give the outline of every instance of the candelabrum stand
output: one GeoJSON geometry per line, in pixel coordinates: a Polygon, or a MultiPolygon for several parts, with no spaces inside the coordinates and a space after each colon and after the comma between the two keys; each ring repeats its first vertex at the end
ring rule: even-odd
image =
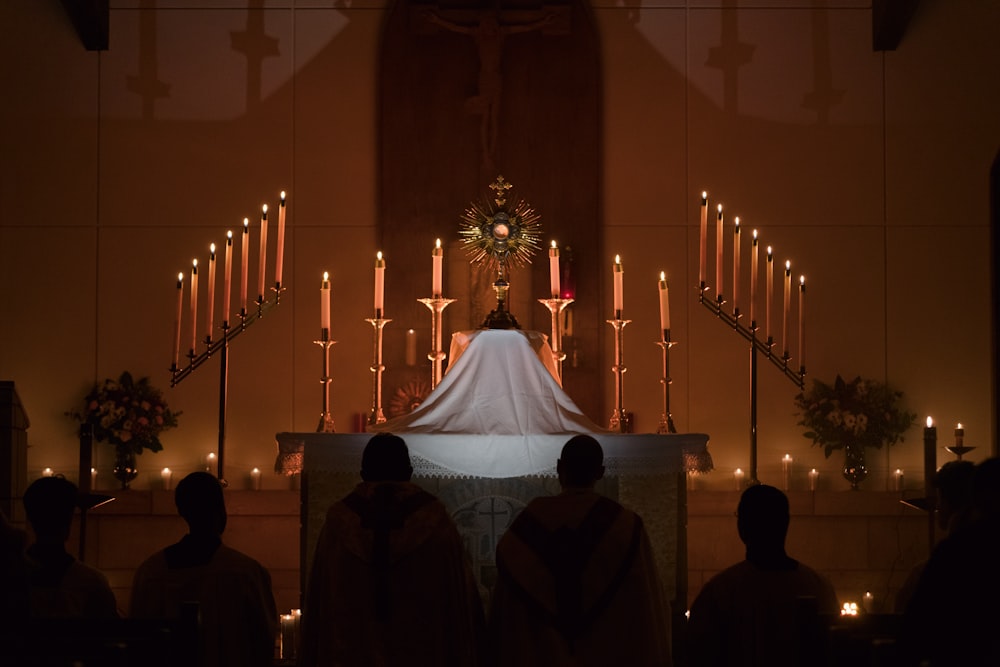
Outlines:
{"type": "Polygon", "coordinates": [[[550,298],[537,300],[549,309],[551,316],[551,346],[553,357],[557,367],[560,385],[562,381],[562,364],[566,357],[565,353],[562,349],[562,320],[561,313],[568,305],[574,302],[574,299],[550,298]]]}
{"type": "Polygon", "coordinates": [[[329,339],[329,329],[325,328],[321,332],[321,339],[312,341],[322,348],[322,374],[320,381],[323,386],[322,395],[322,410],[318,426],[316,432],[333,433],[335,432],[334,420],[330,412],[329,405],[329,393],[331,381],[329,363],[329,350],[336,342],[329,339]]]}
{"type": "Polygon", "coordinates": [[[432,351],[428,355],[428,359],[432,361],[432,367],[431,390],[433,391],[442,379],[442,363],[446,355],[442,349],[442,315],[445,308],[457,300],[440,297],[417,299],[431,310],[432,337],[433,345],[432,351]]]}
{"type": "Polygon", "coordinates": [[[381,310],[376,310],[376,318],[365,319],[373,326],[373,363],[370,369],[373,374],[373,403],[367,424],[372,425],[382,424],[386,421],[382,408],[382,374],[385,368],[382,362],[382,353],[383,327],[392,320],[381,317],[381,310]]]}
{"type": "Polygon", "coordinates": [[[657,430],[657,434],[670,434],[677,433],[672,417],[670,406],[670,402],[669,389],[672,382],[669,369],[669,358],[670,348],[677,343],[670,340],[670,330],[666,328],[663,332],[663,340],[657,342],[656,344],[661,347],[663,363],[663,377],[661,381],[663,385],[663,410],[657,430]]]}
{"type": "Polygon", "coordinates": [[[625,433],[629,432],[629,420],[623,406],[623,375],[627,370],[624,365],[623,336],[624,327],[632,321],[620,319],[620,311],[615,313],[619,318],[607,321],[615,330],[615,366],[611,369],[615,374],[616,383],[615,400],[615,407],[609,423],[609,430],[625,433]]]}
{"type": "Polygon", "coordinates": [[[950,452],[956,456],[958,461],[962,460],[963,455],[977,448],[973,446],[955,445],[951,446],[945,447],[946,451],[950,452]]]}

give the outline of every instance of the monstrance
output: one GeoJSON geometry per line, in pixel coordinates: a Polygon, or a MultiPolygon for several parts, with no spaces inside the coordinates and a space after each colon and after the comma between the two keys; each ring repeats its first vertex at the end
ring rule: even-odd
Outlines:
{"type": "Polygon", "coordinates": [[[508,269],[510,265],[518,267],[531,263],[531,257],[539,248],[540,215],[526,202],[520,199],[511,209],[507,203],[507,193],[513,186],[500,175],[488,186],[493,192],[492,201],[488,198],[479,202],[472,202],[462,215],[459,234],[472,260],[498,276],[493,285],[498,305],[487,316],[481,328],[498,329],[520,329],[519,325],[506,306],[509,288],[508,269]]]}

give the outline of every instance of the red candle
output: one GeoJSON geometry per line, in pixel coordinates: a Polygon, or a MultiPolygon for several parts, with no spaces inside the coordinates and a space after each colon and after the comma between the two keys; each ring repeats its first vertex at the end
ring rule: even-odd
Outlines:
{"type": "Polygon", "coordinates": [[[378,251],[376,257],[374,276],[374,306],[376,318],[381,318],[384,306],[384,287],[385,263],[382,252],[378,251]]]}
{"type": "Polygon", "coordinates": [[[621,261],[620,256],[616,254],[613,269],[613,276],[614,280],[613,284],[614,302],[614,315],[615,319],[621,319],[623,307],[623,267],[621,261]]]}

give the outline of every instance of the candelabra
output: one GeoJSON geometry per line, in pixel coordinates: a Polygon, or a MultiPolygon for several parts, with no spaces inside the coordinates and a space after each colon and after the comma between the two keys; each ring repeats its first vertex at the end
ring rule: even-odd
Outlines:
{"type": "Polygon", "coordinates": [[[445,308],[457,300],[440,297],[417,299],[431,310],[431,317],[433,347],[427,358],[432,361],[432,367],[431,390],[435,389],[442,377],[442,363],[446,355],[442,349],[442,315],[445,308]]]}
{"type": "Polygon", "coordinates": [[[672,382],[669,369],[669,356],[670,348],[677,343],[670,340],[670,329],[663,329],[663,339],[655,344],[661,347],[663,363],[663,377],[661,381],[663,385],[663,410],[657,430],[657,434],[668,434],[677,433],[672,417],[670,406],[669,388],[672,382]]]}
{"type": "Polygon", "coordinates": [[[381,317],[382,313],[381,309],[377,309],[375,318],[366,319],[373,327],[373,363],[370,369],[373,374],[373,405],[367,422],[370,426],[386,422],[382,407],[382,374],[385,368],[382,362],[382,351],[383,327],[392,320],[381,317]]]}
{"type": "Polygon", "coordinates": [[[322,410],[318,426],[316,432],[335,433],[334,420],[330,412],[329,405],[329,392],[331,380],[329,366],[329,350],[336,342],[329,339],[329,329],[323,328],[321,331],[321,339],[312,341],[322,348],[322,374],[320,381],[323,386],[322,395],[322,410]]]}
{"type": "Polygon", "coordinates": [[[547,307],[551,315],[551,346],[553,357],[557,367],[560,385],[562,382],[562,366],[563,362],[566,358],[566,354],[562,349],[562,311],[570,304],[574,302],[575,299],[550,298],[548,299],[539,299],[538,301],[547,307]]]}
{"type": "Polygon", "coordinates": [[[609,429],[623,433],[630,432],[630,421],[623,407],[623,375],[627,370],[624,365],[624,338],[623,333],[624,327],[632,321],[620,319],[621,311],[616,311],[617,319],[607,320],[615,330],[615,366],[611,369],[615,374],[616,383],[615,394],[615,406],[610,420],[609,429]]]}

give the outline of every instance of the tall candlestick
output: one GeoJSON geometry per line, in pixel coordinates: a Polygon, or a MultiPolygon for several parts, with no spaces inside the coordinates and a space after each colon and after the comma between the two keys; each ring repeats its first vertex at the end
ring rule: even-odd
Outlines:
{"type": "Polygon", "coordinates": [[[214,325],[214,311],[216,272],[216,247],[214,243],[211,243],[208,273],[207,298],[207,315],[206,340],[211,341],[214,325]]]}
{"type": "Polygon", "coordinates": [[[556,241],[552,240],[549,252],[550,284],[550,294],[552,299],[558,299],[560,295],[560,273],[559,250],[556,241]]]}
{"type": "Polygon", "coordinates": [[[734,247],[733,270],[733,310],[734,314],[739,315],[740,270],[741,238],[741,229],[738,215],[734,220],[734,247]]]}
{"type": "Polygon", "coordinates": [[[233,234],[230,229],[227,233],[227,239],[224,260],[224,278],[223,301],[223,328],[228,330],[231,304],[231,270],[232,258],[233,234]]]}
{"type": "Polygon", "coordinates": [[[249,222],[248,218],[244,218],[243,224],[242,245],[241,250],[242,254],[241,275],[241,314],[245,315],[247,311],[248,285],[249,244],[249,222]]]}
{"type": "Polygon", "coordinates": [[[772,329],[772,306],[773,284],[773,254],[772,247],[768,246],[766,252],[766,302],[765,306],[766,312],[765,316],[766,320],[766,336],[769,343],[773,340],[772,329]]]}
{"type": "Polygon", "coordinates": [[[661,341],[665,343],[668,339],[668,333],[671,327],[670,323],[669,300],[669,295],[668,284],[666,279],[665,272],[661,271],[660,276],[659,285],[660,320],[662,336],[661,341]]]}
{"type": "Polygon", "coordinates": [[[443,293],[443,250],[440,239],[436,239],[435,246],[432,252],[432,297],[439,298],[443,293]]]}
{"type": "Polygon", "coordinates": [[[789,355],[789,339],[788,328],[790,308],[791,290],[791,278],[790,261],[786,260],[784,284],[784,300],[783,313],[782,336],[783,352],[786,359],[789,355]]]}
{"type": "Polygon", "coordinates": [[[198,286],[198,274],[197,259],[193,259],[191,278],[190,314],[191,316],[191,343],[190,350],[193,353],[197,345],[197,308],[198,286]]]}
{"type": "Polygon", "coordinates": [[[378,251],[376,255],[376,259],[374,273],[374,306],[376,318],[381,318],[384,305],[384,287],[385,263],[382,252],[378,251]]]}
{"type": "Polygon", "coordinates": [[[717,239],[716,258],[716,286],[717,298],[720,303],[723,299],[723,217],[722,206],[720,203],[717,208],[717,214],[716,235],[717,239]]]}
{"type": "Polygon", "coordinates": [[[623,310],[623,267],[620,256],[616,254],[613,269],[613,292],[615,319],[622,319],[621,315],[623,310]]]}
{"type": "Polygon", "coordinates": [[[703,191],[701,197],[699,234],[700,246],[699,280],[701,289],[705,289],[707,256],[707,211],[708,207],[707,192],[703,191]]]}
{"type": "Polygon", "coordinates": [[[260,252],[259,259],[258,292],[258,303],[263,303],[264,299],[266,261],[267,229],[267,204],[262,205],[261,220],[260,252]]]}
{"type": "Polygon", "coordinates": [[[751,329],[756,331],[756,304],[757,280],[759,256],[758,239],[758,233],[755,228],[752,232],[751,259],[750,290],[750,311],[751,329]]]}
{"type": "Polygon", "coordinates": [[[283,264],[284,239],[285,233],[286,197],[285,191],[280,191],[280,198],[277,237],[276,250],[276,262],[275,287],[280,290],[282,280],[283,264]]]}
{"type": "Polygon", "coordinates": [[[324,271],[321,286],[321,332],[322,340],[328,340],[330,328],[330,288],[329,273],[324,271]]]}
{"type": "Polygon", "coordinates": [[[183,273],[179,272],[177,279],[177,304],[174,329],[174,344],[173,367],[179,368],[180,345],[181,335],[181,324],[183,305],[183,273]]]}
{"type": "Polygon", "coordinates": [[[806,288],[804,275],[800,277],[799,299],[798,308],[799,312],[798,317],[798,352],[800,368],[803,372],[805,368],[804,349],[805,342],[804,329],[804,297],[806,288]]]}

